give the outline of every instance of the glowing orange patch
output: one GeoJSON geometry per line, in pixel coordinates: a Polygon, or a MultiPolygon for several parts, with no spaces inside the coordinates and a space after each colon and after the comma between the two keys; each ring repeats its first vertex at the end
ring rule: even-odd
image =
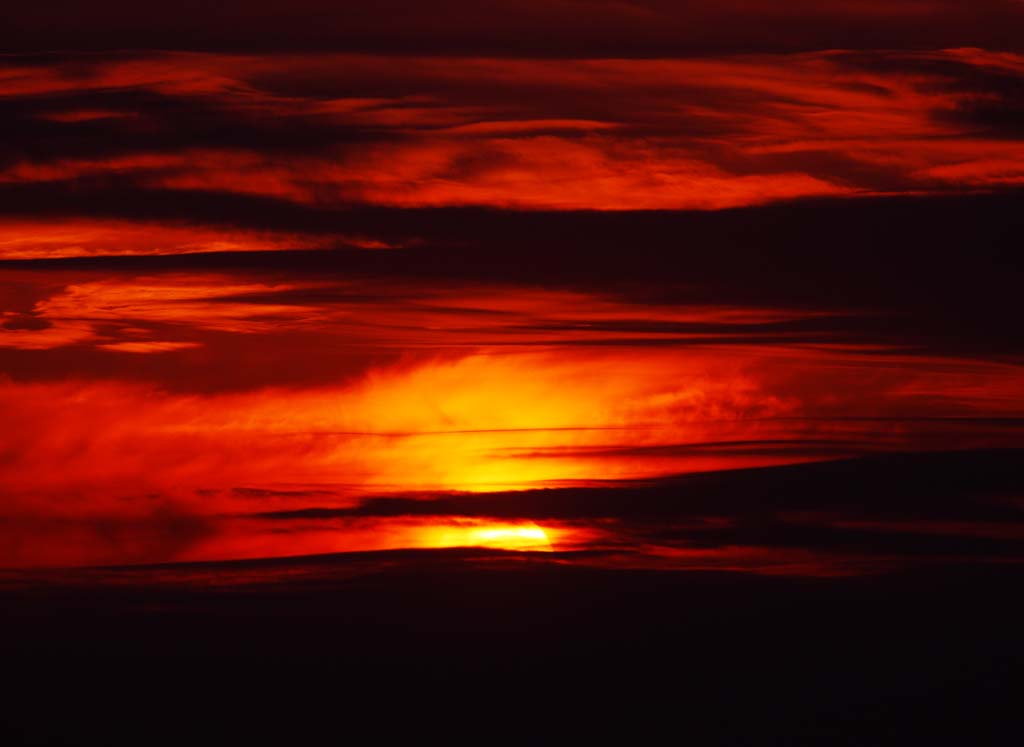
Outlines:
{"type": "Polygon", "coordinates": [[[507,550],[530,551],[553,551],[551,541],[546,530],[531,522],[523,524],[460,523],[450,525],[426,527],[420,530],[419,540],[424,547],[444,548],[449,547],[484,547],[507,550]]]}

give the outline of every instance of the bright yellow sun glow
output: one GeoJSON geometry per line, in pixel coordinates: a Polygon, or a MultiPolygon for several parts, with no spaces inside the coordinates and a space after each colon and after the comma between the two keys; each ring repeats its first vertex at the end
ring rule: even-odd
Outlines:
{"type": "Polygon", "coordinates": [[[552,546],[548,531],[531,522],[526,524],[460,524],[432,527],[425,531],[431,536],[423,538],[427,547],[486,547],[509,550],[540,551],[552,551],[552,546]]]}

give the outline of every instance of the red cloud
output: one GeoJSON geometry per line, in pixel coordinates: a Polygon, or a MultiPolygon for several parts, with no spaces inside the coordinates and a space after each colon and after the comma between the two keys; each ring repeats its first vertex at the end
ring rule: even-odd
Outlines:
{"type": "MultiPolygon", "coordinates": [[[[1023,157],[1017,136],[997,125],[1019,106],[1006,82],[1024,74],[1020,55],[961,49],[926,53],[817,53],[667,60],[533,60],[377,57],[361,55],[293,55],[257,56],[159,54],[81,62],[71,78],[61,64],[13,70],[6,83],[6,96],[50,123],[56,143],[45,158],[25,153],[0,172],[0,180],[12,184],[104,180],[152,189],[254,194],[321,207],[343,207],[355,203],[409,207],[478,205],[523,209],[718,209],[805,197],[977,189],[1018,183],[1023,157]],[[87,128],[74,142],[93,152],[61,155],[63,128],[87,128]],[[75,115],[91,100],[93,109],[127,115],[83,119],[75,115]],[[103,108],[114,90],[124,99],[122,109],[103,108]],[[54,103],[71,94],[76,102],[64,112],[54,103]]],[[[37,126],[25,124],[26,137],[40,138],[37,126]]]]}

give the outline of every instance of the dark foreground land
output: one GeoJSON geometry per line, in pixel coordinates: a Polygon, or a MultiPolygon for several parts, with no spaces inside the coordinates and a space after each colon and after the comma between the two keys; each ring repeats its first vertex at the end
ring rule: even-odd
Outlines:
{"type": "Polygon", "coordinates": [[[1013,564],[966,564],[851,578],[782,578],[749,574],[608,569],[498,551],[457,550],[384,553],[126,570],[7,575],[1,592],[4,744],[139,744],[519,743],[732,744],[1015,744],[1024,728],[1024,610],[1017,603],[1024,571],[1013,564]]]}

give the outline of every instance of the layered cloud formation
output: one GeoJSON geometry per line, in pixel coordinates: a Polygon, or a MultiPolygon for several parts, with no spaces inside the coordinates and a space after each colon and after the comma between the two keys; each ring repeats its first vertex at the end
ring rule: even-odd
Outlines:
{"type": "MultiPolygon", "coordinates": [[[[22,187],[27,209],[43,186],[115,191],[124,189],[256,196],[321,208],[366,204],[403,207],[478,206],[525,209],[715,209],[806,197],[980,190],[1019,185],[1024,177],[1024,156],[1018,136],[1024,56],[966,48],[931,52],[823,52],[663,60],[595,59],[564,60],[323,54],[247,55],[163,53],[6,59],[1,103],[8,126],[0,183],[8,193],[22,187]]],[[[15,222],[1,246],[5,256],[61,255],[61,243],[51,230],[32,245],[15,222]]],[[[215,236],[135,238],[138,253],[167,251],[169,246],[218,249],[215,236]]],[[[83,252],[82,228],[66,230],[67,252],[83,252]]],[[[223,248],[242,245],[236,233],[219,240],[223,248]]],[[[291,236],[295,245],[310,245],[300,234],[291,236]]],[[[119,214],[115,201],[104,212],[119,214]]],[[[183,209],[183,221],[197,217],[183,209]]]]}
{"type": "Polygon", "coordinates": [[[1017,557],[1020,487],[1009,474],[1024,432],[1019,236],[1024,228],[1024,8],[1017,2],[724,3],[602,2],[385,3],[357,9],[317,2],[218,4],[218,24],[179,8],[171,14],[112,1],[12,11],[12,43],[0,64],[0,386],[0,565],[152,562],[468,544],[551,551],[599,562],[842,574],[925,556],[1017,557]],[[953,479],[951,493],[927,474],[953,479]]]}

